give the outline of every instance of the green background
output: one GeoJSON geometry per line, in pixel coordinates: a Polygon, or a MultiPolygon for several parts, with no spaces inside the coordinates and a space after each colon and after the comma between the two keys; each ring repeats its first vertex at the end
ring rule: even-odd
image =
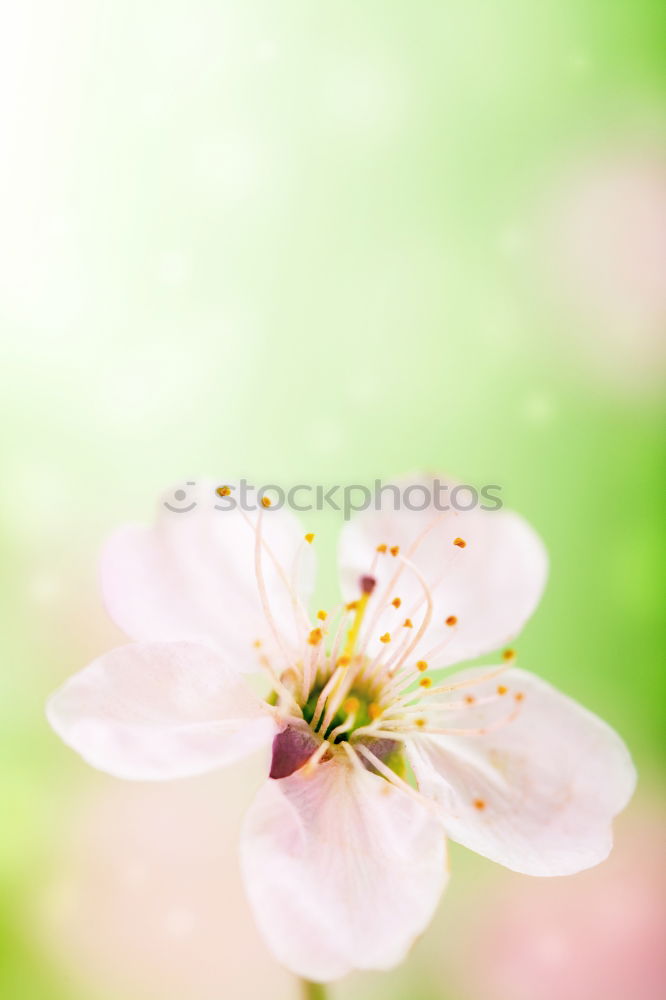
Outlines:
{"type": "MultiPolygon", "coordinates": [[[[589,167],[592,177],[618,162],[664,164],[664,5],[600,0],[393,2],[40,2],[10,12],[0,45],[3,157],[0,315],[2,370],[4,665],[1,684],[0,993],[12,1000],[135,1000],[172,995],[118,946],[114,963],[101,965],[67,929],[75,909],[50,905],[75,833],[77,809],[114,783],[85,769],[47,730],[43,699],[63,678],[121,638],[105,617],[96,583],[98,545],[122,520],[149,518],[159,491],[184,479],[251,477],[256,483],[369,483],[426,467],[471,483],[501,483],[504,502],[530,518],[551,552],[551,576],[545,599],[518,645],[522,664],[549,679],[613,724],[629,743],[641,774],[637,801],[652,809],[662,793],[664,690],[660,627],[663,566],[662,361],[657,341],[666,315],[663,296],[635,322],[621,319],[622,280],[611,303],[577,298],[559,272],[569,254],[550,235],[566,179],[589,167]]],[[[453,939],[466,949],[460,918],[498,877],[491,865],[455,850],[453,885],[432,928],[398,974],[353,977],[336,989],[341,997],[484,998],[453,969],[453,939]]],[[[330,512],[307,522],[319,535],[322,601],[335,594],[335,539],[340,517],[330,512]]],[[[276,983],[254,980],[252,963],[222,996],[279,996],[276,983]]],[[[219,904],[220,937],[234,937],[236,915],[219,904]]],[[[621,252],[622,230],[610,240],[599,231],[598,254],[621,252]]],[[[194,1000],[217,995],[212,985],[191,987],[194,1000]]]]}

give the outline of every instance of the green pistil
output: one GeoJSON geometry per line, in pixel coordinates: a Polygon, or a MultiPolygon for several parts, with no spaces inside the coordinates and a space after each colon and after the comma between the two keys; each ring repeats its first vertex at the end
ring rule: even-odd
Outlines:
{"type": "MultiPolygon", "coordinates": [[[[372,721],[369,712],[369,699],[361,692],[352,688],[345,701],[349,698],[357,699],[358,705],[355,715],[355,720],[352,728],[336,737],[334,742],[339,743],[347,740],[355,730],[367,725],[372,721]]],[[[302,708],[303,717],[307,723],[311,724],[316,708],[317,702],[321,693],[322,688],[315,688],[310,694],[308,700],[302,708]]],[[[319,731],[323,738],[328,738],[331,732],[346,721],[348,714],[343,705],[338,709],[325,732],[319,731]]]]}

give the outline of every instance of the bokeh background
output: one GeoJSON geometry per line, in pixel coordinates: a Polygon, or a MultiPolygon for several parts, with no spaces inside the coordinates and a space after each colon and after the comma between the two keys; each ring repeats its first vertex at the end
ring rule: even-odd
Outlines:
{"type": "MultiPolygon", "coordinates": [[[[4,7],[0,37],[0,265],[3,641],[1,685],[0,994],[10,1000],[294,1000],[298,987],[267,955],[253,927],[236,868],[236,833],[256,777],[254,767],[166,786],[126,785],[89,770],[46,728],[43,699],[64,677],[122,638],[105,616],[96,580],[101,540],[122,520],[150,518],[157,494],[182,479],[251,477],[259,483],[373,482],[425,466],[475,484],[501,483],[505,502],[530,517],[548,544],[553,568],[545,600],[518,645],[521,661],[609,720],[629,742],[640,771],[639,793],[617,825],[617,849],[608,864],[573,878],[539,881],[512,874],[454,847],[452,883],[435,922],[397,973],[353,976],[335,987],[338,1000],[655,1000],[664,992],[664,674],[660,624],[663,584],[663,401],[666,305],[666,7],[658,0],[446,0],[309,2],[260,0],[29,0],[4,7]]],[[[338,514],[312,516],[324,568],[320,599],[332,599],[338,514]]]]}

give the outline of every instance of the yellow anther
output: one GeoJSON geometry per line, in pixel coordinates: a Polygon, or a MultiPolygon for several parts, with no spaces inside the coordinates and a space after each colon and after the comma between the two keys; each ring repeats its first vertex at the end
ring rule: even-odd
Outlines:
{"type": "Polygon", "coordinates": [[[419,717],[415,721],[415,725],[420,728],[422,728],[426,726],[427,722],[428,721],[424,718],[419,717]]]}
{"type": "Polygon", "coordinates": [[[428,676],[423,676],[419,682],[420,686],[424,688],[429,688],[432,684],[432,679],[428,676]]]}
{"type": "Polygon", "coordinates": [[[230,495],[231,491],[229,486],[219,486],[216,490],[217,495],[221,497],[225,497],[230,495]]]}
{"type": "Polygon", "coordinates": [[[460,548],[462,548],[466,547],[466,541],[460,537],[456,537],[453,542],[454,545],[460,548]]]}
{"type": "Polygon", "coordinates": [[[269,508],[272,504],[272,500],[268,497],[262,497],[261,502],[261,503],[264,508],[269,508]]]}
{"type": "Polygon", "coordinates": [[[317,645],[321,642],[323,637],[323,633],[321,628],[317,627],[317,628],[312,629],[309,635],[308,643],[312,645],[317,645]]]}
{"type": "Polygon", "coordinates": [[[376,702],[371,702],[368,706],[368,714],[372,720],[375,720],[381,715],[382,709],[376,702]]]}
{"type": "Polygon", "coordinates": [[[390,633],[387,632],[380,636],[380,640],[381,642],[386,644],[390,642],[391,638],[390,633]]]}
{"type": "Polygon", "coordinates": [[[399,546],[395,545],[390,548],[390,552],[392,556],[396,557],[398,554],[400,550],[399,546]]]}
{"type": "Polygon", "coordinates": [[[475,703],[476,699],[473,695],[469,694],[465,696],[464,700],[466,704],[470,705],[475,703]]]}
{"type": "Polygon", "coordinates": [[[351,661],[351,656],[343,655],[338,658],[337,663],[338,666],[344,666],[342,667],[348,666],[351,661]]]}
{"type": "Polygon", "coordinates": [[[346,610],[357,610],[358,608],[358,601],[352,601],[346,604],[346,610]]]}
{"type": "Polygon", "coordinates": [[[317,617],[320,621],[324,621],[328,618],[328,613],[324,610],[319,610],[317,613],[317,617]]]}
{"type": "Polygon", "coordinates": [[[360,702],[358,698],[354,696],[349,696],[343,703],[343,708],[345,712],[349,715],[355,714],[358,710],[360,706],[360,702]]]}
{"type": "Polygon", "coordinates": [[[514,695],[516,702],[520,702],[524,700],[525,696],[523,692],[519,692],[514,695]]]}
{"type": "Polygon", "coordinates": [[[402,602],[400,598],[396,597],[392,600],[392,604],[396,609],[400,607],[402,602]]]}
{"type": "Polygon", "coordinates": [[[515,650],[511,649],[505,649],[502,655],[503,660],[508,662],[516,659],[517,654],[516,654],[515,650]]]}
{"type": "Polygon", "coordinates": [[[454,615],[450,615],[445,619],[445,624],[450,627],[455,626],[458,622],[458,618],[454,615]]]}
{"type": "Polygon", "coordinates": [[[403,623],[403,627],[409,628],[413,628],[413,624],[410,618],[406,618],[404,622],[403,623]]]}
{"type": "Polygon", "coordinates": [[[486,805],[485,801],[479,798],[474,800],[473,804],[476,809],[481,811],[481,810],[485,809],[486,805]]]}
{"type": "Polygon", "coordinates": [[[262,642],[260,639],[256,639],[253,643],[254,648],[260,648],[262,644],[262,642]]]}
{"type": "Polygon", "coordinates": [[[386,553],[387,549],[387,545],[382,543],[382,544],[378,545],[376,549],[377,553],[386,553]]]}
{"type": "Polygon", "coordinates": [[[508,688],[504,685],[500,684],[497,688],[497,694],[502,696],[506,694],[508,690],[508,688]]]}
{"type": "Polygon", "coordinates": [[[416,668],[421,672],[427,671],[428,667],[428,663],[424,660],[419,660],[416,664],[416,668]]]}
{"type": "Polygon", "coordinates": [[[305,541],[309,544],[313,544],[312,543],[315,537],[315,533],[306,533],[304,537],[305,541]]]}

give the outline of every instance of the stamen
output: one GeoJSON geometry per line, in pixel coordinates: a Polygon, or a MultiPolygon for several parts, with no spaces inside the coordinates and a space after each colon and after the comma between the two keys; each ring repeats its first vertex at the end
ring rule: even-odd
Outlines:
{"type": "Polygon", "coordinates": [[[507,649],[503,651],[502,656],[503,660],[507,662],[515,660],[517,658],[517,654],[515,650],[511,649],[507,649]]]}
{"type": "Polygon", "coordinates": [[[262,520],[261,515],[258,515],[255,536],[255,573],[264,613],[278,645],[285,655],[285,660],[289,662],[289,657],[285,649],[278,629],[272,614],[269,601],[263,573],[262,558],[262,534],[261,530],[262,526],[262,520]]]}
{"type": "MultiPolygon", "coordinates": [[[[332,730],[328,735],[328,739],[330,743],[335,744],[337,737],[342,735],[353,728],[356,718],[356,712],[352,712],[343,722],[332,730]]],[[[356,701],[358,707],[358,700],[349,698],[347,701],[356,701]]]]}
{"type": "Polygon", "coordinates": [[[265,496],[261,498],[261,503],[264,508],[269,508],[272,506],[272,502],[270,498],[266,496],[265,496]]]}
{"type": "MultiPolygon", "coordinates": [[[[241,515],[249,528],[255,535],[255,574],[257,578],[257,583],[261,593],[261,586],[267,602],[265,582],[260,586],[257,571],[257,564],[262,571],[259,551],[263,549],[269,557],[285,588],[291,599],[296,623],[299,630],[307,627],[308,619],[307,613],[299,596],[281,564],[268,544],[262,537],[262,523],[263,513],[261,509],[258,513],[255,525],[246,512],[239,508],[241,515]]],[[[278,642],[282,652],[284,653],[284,647],[282,643],[278,642]]],[[[266,607],[262,596],[262,606],[266,613],[266,607]]],[[[275,625],[274,621],[270,628],[275,632],[275,625]]],[[[287,661],[291,658],[287,656],[287,661]]]]}
{"type": "Polygon", "coordinates": [[[308,640],[310,646],[309,655],[306,654],[304,666],[301,679],[301,699],[304,704],[306,702],[315,680],[319,673],[321,663],[324,652],[324,647],[322,642],[317,642],[308,640]]]}
{"type": "MultiPolygon", "coordinates": [[[[462,699],[454,701],[440,701],[428,704],[427,709],[430,716],[467,710],[473,705],[478,708],[488,704],[495,704],[498,700],[498,696],[494,694],[479,698],[469,695],[462,699]]],[[[424,704],[420,696],[421,692],[414,690],[405,697],[417,696],[417,700],[405,701],[398,701],[391,705],[385,714],[388,721],[392,721],[392,714],[396,716],[395,722],[401,719],[409,718],[413,715],[422,713],[424,709],[424,704]]],[[[435,693],[432,689],[422,692],[428,694],[435,693]]]]}
{"type": "Polygon", "coordinates": [[[390,548],[390,552],[393,557],[397,557],[398,553],[399,555],[400,547],[396,545],[390,548]]]}
{"type": "Polygon", "coordinates": [[[356,772],[362,774],[367,772],[354,748],[350,744],[349,742],[343,742],[341,745],[343,749],[346,753],[356,772]]]}
{"type": "Polygon", "coordinates": [[[334,671],[320,693],[316,703],[314,712],[310,724],[313,731],[316,732],[319,727],[320,720],[329,695],[340,678],[344,672],[344,668],[338,667],[334,671]]]}
{"type": "MultiPolygon", "coordinates": [[[[383,668],[383,660],[388,651],[388,644],[383,643],[381,647],[373,659],[369,663],[365,665],[364,672],[364,676],[367,683],[374,682],[383,668]]],[[[365,662],[365,658],[361,656],[362,662],[365,662]]]]}
{"type": "Polygon", "coordinates": [[[325,710],[320,728],[323,733],[326,733],[337,713],[343,703],[355,680],[356,671],[352,668],[337,668],[340,673],[327,699],[325,710]]]}
{"type": "Polygon", "coordinates": [[[445,685],[440,685],[431,689],[428,694],[435,694],[446,693],[464,688],[470,686],[474,686],[483,683],[500,675],[509,668],[505,665],[493,669],[483,674],[468,679],[445,685]]]}
{"type": "Polygon", "coordinates": [[[454,545],[460,548],[465,548],[467,544],[465,540],[459,537],[456,537],[453,542],[454,545]]]}
{"type": "Polygon", "coordinates": [[[324,740],[318,748],[302,767],[301,772],[307,774],[314,770],[316,766],[329,748],[330,746],[330,740],[324,740]]]}
{"type": "Polygon", "coordinates": [[[380,775],[393,785],[417,800],[422,805],[426,807],[432,813],[438,812],[437,807],[432,799],[428,798],[393,771],[363,744],[355,741],[353,745],[344,744],[348,754],[355,752],[364,756],[380,775]]]}
{"type": "Polygon", "coordinates": [[[398,609],[401,605],[402,602],[400,597],[395,597],[391,602],[394,608],[398,609]]]}
{"type": "Polygon", "coordinates": [[[426,611],[419,627],[412,641],[402,653],[401,651],[396,661],[387,663],[387,673],[393,674],[400,669],[407,659],[410,653],[417,647],[429,625],[432,618],[433,610],[433,598],[427,583],[420,571],[411,560],[401,556],[401,562],[414,573],[422,588],[427,602],[426,611]]]}
{"type": "Polygon", "coordinates": [[[485,801],[478,798],[474,800],[473,804],[476,809],[481,811],[485,809],[486,805],[485,801]]]}
{"type": "Polygon", "coordinates": [[[343,657],[338,658],[339,651],[347,621],[347,612],[342,608],[338,608],[333,612],[340,615],[333,637],[331,648],[328,654],[328,661],[331,670],[340,665],[347,665],[347,661],[342,663],[343,657]]]}
{"type": "Polygon", "coordinates": [[[313,544],[312,543],[315,537],[315,533],[306,533],[304,537],[305,541],[309,544],[313,544]]]}
{"type": "Polygon", "coordinates": [[[317,613],[317,617],[321,622],[326,621],[328,614],[325,610],[319,610],[317,613]]]}
{"type": "Polygon", "coordinates": [[[216,490],[216,494],[221,497],[225,497],[230,495],[231,491],[229,486],[219,486],[216,490]]]}
{"type": "MultiPolygon", "coordinates": [[[[306,547],[304,540],[298,546],[295,552],[291,568],[289,589],[299,634],[303,635],[308,629],[310,624],[308,616],[298,596],[298,591],[299,579],[302,557],[306,547]]],[[[307,689],[308,679],[304,679],[305,690],[307,689]]]]}
{"type": "Polygon", "coordinates": [[[458,622],[458,618],[454,615],[451,615],[446,618],[445,623],[447,626],[451,627],[455,626],[458,622]]]}
{"type": "MultiPolygon", "coordinates": [[[[374,634],[380,617],[388,600],[405,568],[405,562],[401,561],[398,568],[390,579],[382,595],[378,601],[374,614],[367,624],[360,652],[364,652],[368,642],[374,634]]],[[[412,556],[437,524],[445,517],[446,513],[442,512],[433,517],[411,544],[407,552],[408,557],[412,556]]],[[[377,547],[377,552],[387,552],[387,546],[383,544],[377,547]]]]}
{"type": "Polygon", "coordinates": [[[391,639],[390,633],[387,632],[380,636],[380,640],[381,642],[386,644],[390,643],[391,639]]]}
{"type": "Polygon", "coordinates": [[[408,628],[413,628],[413,623],[410,618],[406,618],[404,622],[403,623],[403,627],[408,628]]]}
{"type": "Polygon", "coordinates": [[[423,730],[432,734],[466,736],[485,735],[502,728],[515,720],[520,712],[519,707],[505,717],[495,722],[483,727],[467,728],[444,728],[427,726],[423,730]]]}

